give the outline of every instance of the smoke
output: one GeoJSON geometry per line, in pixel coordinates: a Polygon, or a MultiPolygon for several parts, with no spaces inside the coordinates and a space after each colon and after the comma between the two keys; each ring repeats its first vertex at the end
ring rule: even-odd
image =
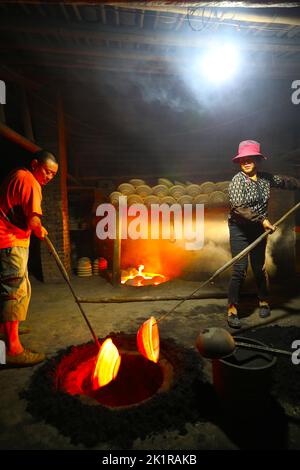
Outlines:
{"type": "Polygon", "coordinates": [[[202,249],[195,253],[194,257],[190,266],[189,265],[189,270],[197,272],[201,271],[205,273],[212,274],[231,259],[231,255],[228,246],[227,248],[219,245],[212,240],[209,240],[207,244],[202,249]]]}
{"type": "MultiPolygon", "coordinates": [[[[201,277],[202,274],[208,277],[230,260],[232,259],[229,243],[229,238],[227,221],[223,220],[207,220],[205,223],[205,243],[202,249],[194,251],[189,251],[185,249],[185,240],[174,240],[173,242],[168,240],[133,240],[127,239],[122,242],[122,269],[137,267],[140,265],[145,265],[145,271],[163,274],[172,279],[189,273],[201,277]]],[[[291,242],[288,236],[283,237],[282,231],[278,229],[275,233],[268,237],[268,241],[266,251],[266,267],[268,274],[272,277],[276,274],[277,268],[274,254],[277,250],[276,246],[280,243],[281,249],[283,244],[286,244],[285,253],[291,242]]],[[[228,279],[232,273],[230,268],[220,276],[224,279],[228,279]]],[[[247,277],[248,281],[253,279],[253,272],[249,267],[247,277]]]]}

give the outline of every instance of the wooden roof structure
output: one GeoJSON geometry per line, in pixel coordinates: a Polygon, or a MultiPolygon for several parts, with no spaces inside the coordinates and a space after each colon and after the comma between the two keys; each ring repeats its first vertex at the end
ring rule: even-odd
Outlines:
{"type": "MultiPolygon", "coordinates": [[[[167,142],[160,142],[159,134],[168,129],[168,143],[181,135],[189,154],[189,142],[174,115],[156,106],[145,109],[146,104],[167,101],[169,106],[179,112],[177,100],[188,103],[191,97],[182,84],[182,78],[194,58],[208,47],[212,40],[227,38],[238,42],[244,61],[243,80],[273,80],[276,84],[281,80],[290,82],[300,77],[300,2],[267,2],[263,5],[257,2],[221,2],[107,2],[5,1],[0,3],[0,79],[22,86],[28,92],[37,136],[46,143],[50,138],[45,130],[55,126],[55,110],[52,93],[59,87],[64,101],[71,159],[78,175],[85,170],[91,175],[107,171],[111,176],[116,170],[109,160],[104,169],[99,163],[99,155],[118,155],[117,163],[121,173],[126,171],[125,158],[133,158],[128,173],[135,169],[135,161],[141,153],[145,159],[151,158],[150,145],[162,145],[161,155],[169,151],[176,155],[176,148],[168,147],[167,142]],[[156,96],[151,98],[152,83],[156,84],[156,96]],[[166,93],[164,86],[167,82],[169,87],[166,93]]],[[[157,158],[152,164],[152,172],[162,173],[157,158]]]]}

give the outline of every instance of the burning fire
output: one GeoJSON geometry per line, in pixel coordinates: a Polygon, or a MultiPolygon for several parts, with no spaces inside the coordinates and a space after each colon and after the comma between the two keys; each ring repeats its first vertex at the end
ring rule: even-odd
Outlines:
{"type": "Polygon", "coordinates": [[[120,367],[121,359],[117,347],[115,346],[110,338],[109,338],[104,341],[101,347],[97,357],[96,364],[93,375],[92,380],[92,388],[95,390],[106,385],[116,378],[120,367]]]}
{"type": "Polygon", "coordinates": [[[144,268],[144,265],[139,265],[137,270],[133,268],[123,272],[121,276],[121,283],[124,284],[134,286],[157,285],[167,281],[167,277],[161,274],[145,272],[143,272],[144,268]]]}
{"type": "Polygon", "coordinates": [[[160,343],[158,325],[156,319],[152,316],[150,319],[143,323],[143,324],[139,330],[137,336],[137,344],[139,352],[145,357],[151,361],[157,363],[159,359],[160,347],[160,343]]]}

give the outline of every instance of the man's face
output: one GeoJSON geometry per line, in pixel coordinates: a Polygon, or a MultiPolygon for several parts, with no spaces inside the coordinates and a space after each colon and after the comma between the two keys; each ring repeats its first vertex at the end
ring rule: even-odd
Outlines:
{"type": "Polygon", "coordinates": [[[45,161],[47,162],[40,163],[36,160],[33,160],[31,164],[32,169],[32,173],[40,185],[44,186],[52,180],[56,174],[58,170],[58,164],[54,162],[50,159],[49,159],[45,161]]]}
{"type": "Polygon", "coordinates": [[[252,157],[242,157],[244,158],[240,158],[240,166],[242,171],[246,174],[252,174],[256,169],[256,163],[254,158],[252,157]]]}

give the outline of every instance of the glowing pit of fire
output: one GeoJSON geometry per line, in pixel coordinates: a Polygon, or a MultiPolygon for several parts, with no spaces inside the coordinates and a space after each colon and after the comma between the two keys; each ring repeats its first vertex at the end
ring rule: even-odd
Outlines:
{"type": "MultiPolygon", "coordinates": [[[[213,396],[211,387],[204,384],[200,354],[193,348],[185,348],[169,338],[160,341],[160,357],[158,363],[148,360],[137,351],[136,334],[110,333],[110,337],[121,357],[119,372],[114,380],[97,390],[93,390],[91,379],[95,366],[95,360],[99,351],[94,342],[70,347],[61,351],[49,359],[34,372],[29,384],[21,395],[27,402],[27,411],[36,419],[56,427],[63,435],[68,436],[75,445],[81,443],[89,447],[102,443],[111,448],[129,449],[135,439],[144,439],[149,435],[167,430],[185,431],[186,422],[194,423],[211,408],[207,401],[213,396]]],[[[104,345],[105,338],[99,341],[104,345]]]]}
{"type": "Polygon", "coordinates": [[[63,372],[59,378],[59,388],[71,395],[75,396],[79,395],[84,402],[88,401],[115,408],[132,406],[149,399],[155,394],[169,389],[172,382],[173,369],[167,358],[161,358],[158,363],[148,360],[136,351],[119,348],[111,351],[111,340],[109,337],[104,343],[98,355],[98,359],[106,355],[104,364],[99,359],[95,369],[95,344],[90,344],[81,346],[81,359],[73,357],[75,361],[71,366],[72,355],[66,356],[60,364],[60,368],[63,372]],[[107,344],[112,353],[109,364],[107,344]],[[105,374],[101,380],[101,371],[97,369],[97,365],[105,374]]]}
{"type": "Polygon", "coordinates": [[[121,278],[121,283],[129,286],[133,286],[138,287],[150,285],[158,285],[167,281],[168,279],[167,277],[161,274],[154,273],[150,272],[144,272],[144,265],[139,265],[138,269],[132,268],[122,271],[121,278]]]}

